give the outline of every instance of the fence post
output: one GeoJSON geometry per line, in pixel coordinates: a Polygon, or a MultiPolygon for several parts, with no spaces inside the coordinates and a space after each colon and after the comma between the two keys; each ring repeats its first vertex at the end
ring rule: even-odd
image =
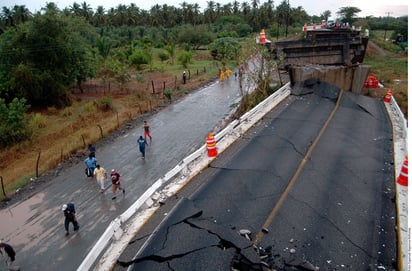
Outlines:
{"type": "Polygon", "coordinates": [[[177,89],[177,76],[175,76],[175,84],[174,82],[175,86],[176,87],[174,87],[176,91],[177,89]]]}
{"type": "Polygon", "coordinates": [[[163,82],[163,93],[165,90],[166,86],[166,82],[164,80],[163,82]]]}
{"type": "Polygon", "coordinates": [[[41,155],[41,149],[38,154],[38,156],[36,164],[36,176],[38,179],[39,175],[39,163],[41,155]]]}
{"type": "Polygon", "coordinates": [[[103,130],[101,126],[100,125],[96,125],[99,127],[101,135],[101,138],[103,138],[103,130]]]}
{"type": "Polygon", "coordinates": [[[116,112],[117,116],[117,126],[119,129],[120,125],[119,120],[119,116],[118,112],[116,112]]]}
{"type": "Polygon", "coordinates": [[[152,93],[155,94],[155,89],[154,82],[152,79],[152,93]]]}
{"type": "Polygon", "coordinates": [[[83,148],[87,147],[86,146],[85,139],[83,135],[81,135],[83,142],[83,148]]]}
{"type": "Polygon", "coordinates": [[[1,185],[4,197],[5,198],[7,198],[5,191],[3,180],[3,178],[4,177],[0,176],[1,185]]]}

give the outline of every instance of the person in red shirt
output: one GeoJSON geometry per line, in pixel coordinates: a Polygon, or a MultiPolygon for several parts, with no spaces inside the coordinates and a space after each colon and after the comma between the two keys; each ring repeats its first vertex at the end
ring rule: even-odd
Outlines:
{"type": "Polygon", "coordinates": [[[150,138],[150,142],[152,141],[152,137],[150,133],[150,127],[147,122],[148,121],[144,121],[144,127],[143,125],[144,131],[144,138],[146,141],[148,136],[150,138]]]}
{"type": "Polygon", "coordinates": [[[121,185],[120,178],[121,180],[121,175],[114,169],[112,169],[111,172],[112,188],[113,196],[112,198],[113,200],[116,199],[117,196],[116,195],[117,190],[122,190],[124,196],[125,192],[125,190],[121,185]]]}

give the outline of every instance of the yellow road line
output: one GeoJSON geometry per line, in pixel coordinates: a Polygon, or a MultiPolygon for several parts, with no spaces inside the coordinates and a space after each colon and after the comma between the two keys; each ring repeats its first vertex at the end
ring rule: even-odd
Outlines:
{"type": "MultiPolygon", "coordinates": [[[[295,183],[307,161],[309,157],[312,153],[317,144],[336,112],[338,108],[343,94],[343,90],[341,90],[337,101],[335,107],[331,113],[311,146],[305,156],[302,160],[298,168],[286,187],[279,200],[274,207],[266,220],[263,225],[261,229],[268,229],[271,223],[274,219],[281,206],[286,198],[289,192],[295,183]]],[[[264,231],[260,231],[256,236],[254,243],[256,246],[260,242],[264,234],[264,231]]]]}

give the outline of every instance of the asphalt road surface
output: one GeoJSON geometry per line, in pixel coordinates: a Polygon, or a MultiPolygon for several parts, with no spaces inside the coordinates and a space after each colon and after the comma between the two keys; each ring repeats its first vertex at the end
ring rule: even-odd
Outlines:
{"type": "Polygon", "coordinates": [[[314,85],[302,95],[289,97],[232,146],[218,157],[182,191],[173,200],[177,205],[166,202],[165,209],[159,211],[139,233],[120,258],[114,270],[125,270],[128,266],[135,270],[258,270],[357,270],[396,270],[396,215],[393,158],[392,128],[384,106],[381,101],[347,92],[339,99],[337,90],[325,85],[314,85]],[[335,110],[336,100],[341,101],[335,110]]]}

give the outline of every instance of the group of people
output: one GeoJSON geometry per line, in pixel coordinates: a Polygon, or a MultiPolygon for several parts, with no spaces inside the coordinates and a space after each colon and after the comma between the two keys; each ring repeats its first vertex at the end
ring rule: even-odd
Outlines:
{"type": "MultiPolygon", "coordinates": [[[[100,193],[104,193],[105,189],[104,183],[107,178],[107,172],[101,165],[97,164],[96,153],[96,147],[89,143],[88,148],[88,156],[84,161],[86,165],[86,169],[85,172],[87,176],[96,179],[97,182],[100,188],[100,193]]],[[[74,203],[70,202],[62,205],[61,209],[63,212],[65,220],[64,221],[65,235],[70,236],[70,224],[72,224],[74,232],[78,231],[80,227],[77,217],[74,203]]],[[[20,270],[20,267],[14,265],[15,257],[16,254],[12,246],[0,240],[0,253],[3,257],[9,270],[20,270]]],[[[125,195],[125,190],[121,184],[121,174],[114,169],[112,169],[110,173],[110,177],[112,184],[112,198],[113,200],[117,198],[117,191],[121,191],[125,195]]],[[[147,138],[149,138],[152,142],[152,137],[150,132],[150,128],[146,120],[143,122],[144,134],[137,139],[138,146],[143,159],[145,158],[145,151],[147,145],[148,147],[147,138]]]]}
{"type": "MultiPolygon", "coordinates": [[[[84,160],[86,167],[85,172],[88,177],[94,178],[97,182],[100,188],[100,193],[104,193],[105,189],[105,179],[107,179],[107,173],[104,167],[97,163],[96,154],[96,147],[89,143],[88,150],[88,157],[84,160]]],[[[138,147],[143,159],[145,159],[146,153],[146,146],[148,146],[147,137],[152,141],[152,137],[150,131],[150,127],[147,121],[145,119],[143,126],[144,131],[143,136],[138,137],[137,142],[138,147]]],[[[112,189],[113,195],[112,199],[116,199],[116,191],[121,190],[125,194],[125,189],[121,186],[120,179],[121,175],[114,169],[112,169],[110,176],[112,183],[112,189]]]]}

